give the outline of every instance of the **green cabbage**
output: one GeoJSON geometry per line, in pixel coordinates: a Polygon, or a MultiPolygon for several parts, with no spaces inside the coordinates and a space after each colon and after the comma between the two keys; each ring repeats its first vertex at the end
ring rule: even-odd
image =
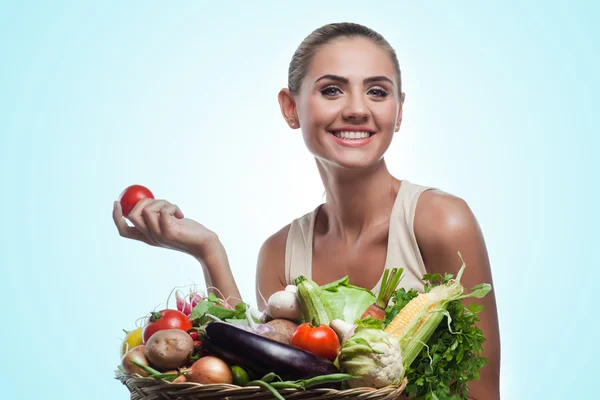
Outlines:
{"type": "Polygon", "coordinates": [[[354,324],[356,320],[360,319],[362,315],[372,303],[376,302],[376,298],[370,290],[351,285],[347,276],[343,278],[325,285],[321,287],[322,294],[334,316],[335,319],[340,319],[350,324],[354,324]]]}

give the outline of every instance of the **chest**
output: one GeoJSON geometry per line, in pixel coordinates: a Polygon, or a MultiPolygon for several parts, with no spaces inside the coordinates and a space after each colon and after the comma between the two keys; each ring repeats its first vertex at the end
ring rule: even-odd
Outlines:
{"type": "Polygon", "coordinates": [[[369,289],[373,289],[379,281],[383,273],[387,256],[388,240],[387,226],[352,243],[348,243],[331,237],[316,235],[313,240],[312,271],[312,279],[319,284],[326,284],[348,275],[350,284],[369,289]]]}

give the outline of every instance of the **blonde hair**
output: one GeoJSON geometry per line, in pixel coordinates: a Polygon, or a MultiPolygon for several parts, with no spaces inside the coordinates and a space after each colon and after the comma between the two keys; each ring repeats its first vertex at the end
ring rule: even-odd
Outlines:
{"type": "Polygon", "coordinates": [[[354,23],[332,23],[321,27],[315,30],[307,36],[299,46],[295,52],[290,63],[288,73],[288,88],[293,95],[298,94],[303,80],[314,55],[320,47],[329,43],[335,39],[344,38],[362,37],[370,40],[381,47],[388,52],[396,71],[399,93],[401,93],[401,72],[396,52],[382,35],[365,26],[354,23]]]}

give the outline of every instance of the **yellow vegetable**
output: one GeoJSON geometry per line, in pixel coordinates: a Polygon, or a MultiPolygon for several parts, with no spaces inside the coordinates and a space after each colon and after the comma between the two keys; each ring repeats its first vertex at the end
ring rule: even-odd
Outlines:
{"type": "MultiPolygon", "coordinates": [[[[389,334],[393,338],[397,340],[403,336],[405,328],[412,322],[423,309],[431,307],[429,295],[424,293],[421,293],[407,304],[386,327],[385,332],[389,334]]],[[[426,314],[420,321],[421,326],[431,317],[431,314],[426,314]]]]}
{"type": "Polygon", "coordinates": [[[138,328],[132,331],[126,331],[127,334],[122,343],[120,353],[121,358],[130,350],[138,346],[143,344],[142,335],[143,328],[138,328]]]}
{"type": "Polygon", "coordinates": [[[464,288],[460,282],[465,266],[464,262],[455,279],[450,279],[443,283],[433,287],[426,293],[422,293],[411,300],[385,328],[385,332],[400,342],[401,351],[405,368],[410,366],[438,326],[447,312],[448,303],[452,301],[458,301],[468,297],[481,298],[491,290],[491,286],[487,284],[482,284],[475,287],[473,293],[464,294],[464,288]]]}

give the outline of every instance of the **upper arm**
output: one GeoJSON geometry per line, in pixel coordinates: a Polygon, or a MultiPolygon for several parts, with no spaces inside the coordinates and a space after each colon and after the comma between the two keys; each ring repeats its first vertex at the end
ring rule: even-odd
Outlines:
{"type": "Polygon", "coordinates": [[[273,293],[284,289],[286,285],[285,276],[285,259],[286,243],[289,230],[289,225],[288,225],[267,239],[262,246],[259,252],[256,275],[256,297],[258,309],[262,311],[266,306],[266,302],[273,293]]]}
{"type": "MultiPolygon", "coordinates": [[[[424,261],[427,273],[452,273],[455,277],[462,264],[457,252],[460,252],[466,265],[461,281],[467,291],[479,283],[487,283],[493,286],[490,263],[484,239],[479,225],[470,208],[464,200],[438,191],[427,191],[422,194],[417,207],[415,218],[415,233],[424,261]]],[[[470,392],[469,397],[475,399],[499,399],[500,351],[499,329],[495,296],[493,290],[482,299],[476,301],[485,307],[479,316],[480,320],[478,324],[486,339],[483,345],[483,356],[488,359],[488,364],[481,370],[480,379],[469,383],[470,392]]],[[[474,300],[465,299],[467,305],[474,300]]]]}

